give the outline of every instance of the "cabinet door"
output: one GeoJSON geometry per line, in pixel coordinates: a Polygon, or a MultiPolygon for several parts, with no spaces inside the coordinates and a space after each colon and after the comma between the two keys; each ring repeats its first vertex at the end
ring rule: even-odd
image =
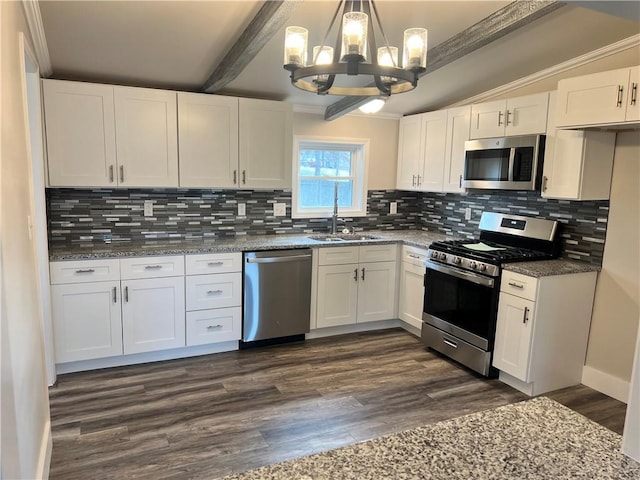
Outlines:
{"type": "Polygon", "coordinates": [[[640,121],[640,102],[639,93],[640,71],[640,66],[638,67],[634,67],[630,69],[630,75],[628,91],[628,97],[625,121],[640,121]]]}
{"type": "Polygon", "coordinates": [[[292,108],[290,104],[281,102],[240,98],[239,104],[239,169],[238,184],[240,188],[291,188],[292,166],[292,108]]]}
{"type": "Polygon", "coordinates": [[[609,123],[617,123],[625,121],[625,110],[628,100],[629,68],[621,69],[561,80],[558,83],[558,89],[556,111],[558,127],[609,123]]]}
{"type": "Polygon", "coordinates": [[[185,310],[184,277],[168,277],[148,279],[122,281],[123,298],[122,309],[124,354],[131,354],[173,348],[185,346],[185,310]]]}
{"type": "Polygon", "coordinates": [[[557,130],[551,135],[547,135],[547,145],[551,147],[545,149],[542,196],[548,198],[579,199],[584,157],[584,131],[557,130]]]}
{"type": "Polygon", "coordinates": [[[317,327],[321,328],[342,325],[355,324],[358,304],[358,278],[359,270],[357,264],[349,264],[345,265],[330,265],[318,267],[317,297],[317,327]]]}
{"type": "Polygon", "coordinates": [[[357,305],[357,322],[359,323],[396,318],[396,262],[378,262],[376,263],[363,263],[359,264],[359,279],[357,305]]]}
{"type": "Polygon", "coordinates": [[[513,376],[524,382],[530,382],[530,359],[534,317],[535,319],[535,302],[502,292],[499,297],[498,314],[496,330],[493,364],[496,368],[513,376]]]}
{"type": "Polygon", "coordinates": [[[52,285],[51,293],[55,346],[56,363],[61,363],[107,357],[123,354],[120,297],[120,283],[116,281],[108,282],[92,282],[77,284],[70,284],[52,285]]]}
{"type": "Polygon", "coordinates": [[[447,124],[445,154],[444,165],[443,191],[448,192],[460,192],[464,191],[461,185],[464,166],[465,155],[464,151],[465,141],[469,140],[470,125],[471,117],[471,106],[455,108],[447,110],[447,124]]]}
{"type": "Polygon", "coordinates": [[[500,137],[505,135],[505,122],[506,100],[501,100],[497,101],[479,104],[471,105],[471,116],[470,139],[500,137]]]}
{"type": "Polygon", "coordinates": [[[507,100],[507,108],[505,120],[506,126],[505,131],[505,135],[510,136],[521,135],[542,134],[546,133],[547,121],[548,100],[549,94],[546,92],[544,93],[513,98],[507,100]]]}
{"type": "Polygon", "coordinates": [[[207,187],[212,188],[235,187],[234,178],[237,182],[238,156],[238,99],[233,97],[179,92],[177,95],[178,105],[179,169],[180,187],[207,187]]]}
{"type": "Polygon", "coordinates": [[[113,87],[108,85],[52,80],[43,80],[44,108],[49,178],[50,187],[64,187],[115,186],[116,152],[115,140],[113,87]]]}
{"type": "Polygon", "coordinates": [[[401,269],[399,305],[399,318],[420,330],[422,326],[422,315],[424,299],[424,278],[425,268],[411,264],[412,263],[402,262],[401,269]]]}
{"type": "Polygon", "coordinates": [[[405,116],[400,120],[397,174],[396,188],[403,190],[417,190],[417,175],[422,174],[424,157],[424,149],[422,124],[422,115],[405,116]]]}
{"type": "Polygon", "coordinates": [[[114,86],[118,168],[118,185],[129,187],[178,187],[177,126],[176,92],[172,91],[114,86]]]}
{"type": "Polygon", "coordinates": [[[446,110],[442,110],[428,113],[423,115],[424,147],[424,160],[423,167],[419,173],[418,180],[418,189],[422,191],[428,191],[441,192],[444,172],[445,154],[447,123],[447,114],[446,110]]]}

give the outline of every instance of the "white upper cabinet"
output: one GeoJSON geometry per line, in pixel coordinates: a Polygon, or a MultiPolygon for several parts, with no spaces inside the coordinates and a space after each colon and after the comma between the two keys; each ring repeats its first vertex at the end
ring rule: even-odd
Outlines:
{"type": "Polygon", "coordinates": [[[447,126],[447,110],[439,110],[441,111],[430,112],[422,115],[424,136],[424,165],[422,174],[418,176],[418,189],[421,191],[433,191],[438,192],[442,191],[445,157],[445,150],[447,126]]]}
{"type": "Polygon", "coordinates": [[[473,139],[536,134],[543,134],[546,130],[548,103],[548,92],[473,105],[471,109],[471,119],[470,138],[473,139]]]}
{"type": "Polygon", "coordinates": [[[558,96],[556,110],[558,128],[567,128],[585,126],[608,125],[623,124],[628,122],[633,123],[640,121],[640,108],[638,104],[638,82],[640,75],[640,66],[609,71],[561,80],[558,84],[558,96]]]}
{"type": "Polygon", "coordinates": [[[462,183],[462,178],[465,158],[464,145],[465,141],[469,140],[471,110],[470,106],[447,109],[446,140],[444,162],[444,176],[442,184],[442,190],[446,192],[463,192],[462,183]]]}
{"type": "Polygon", "coordinates": [[[232,188],[237,185],[238,175],[238,99],[234,97],[178,92],[178,123],[180,187],[209,187],[232,188]]]}
{"type": "Polygon", "coordinates": [[[399,137],[397,175],[396,188],[404,190],[418,190],[417,182],[416,180],[418,175],[423,175],[424,154],[423,139],[423,128],[422,115],[413,115],[401,118],[399,126],[399,137]]]}
{"type": "Polygon", "coordinates": [[[114,90],[116,129],[119,185],[130,187],[178,187],[177,127],[176,92],[160,90],[115,86],[114,90]]]}
{"type": "Polygon", "coordinates": [[[293,112],[291,104],[282,102],[241,98],[239,102],[239,168],[237,182],[239,188],[291,188],[292,164],[292,124],[293,112]]]}
{"type": "Polygon", "coordinates": [[[43,80],[44,106],[50,186],[67,187],[89,186],[104,187],[116,185],[116,146],[114,112],[113,86],[55,80],[43,80]]]}

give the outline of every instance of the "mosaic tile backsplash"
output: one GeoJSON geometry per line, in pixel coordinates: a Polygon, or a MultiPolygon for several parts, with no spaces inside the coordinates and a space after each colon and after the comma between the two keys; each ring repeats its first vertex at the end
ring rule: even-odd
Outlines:
{"type": "MultiPolygon", "coordinates": [[[[239,235],[292,234],[330,231],[330,219],[291,219],[291,191],[257,191],[170,189],[140,189],[136,190],[106,189],[47,189],[49,240],[52,244],[102,243],[107,238],[113,241],[136,241],[175,238],[207,238],[239,235]],[[273,216],[273,205],[277,202],[286,203],[287,215],[280,217],[273,216]],[[153,202],[153,216],[144,217],[144,201],[153,202]],[[246,204],[246,216],[237,217],[237,203],[246,204]]],[[[557,220],[563,223],[563,257],[601,265],[606,233],[609,201],[591,201],[581,202],[543,199],[537,192],[503,192],[455,194],[424,193],[389,190],[373,190],[368,192],[367,217],[340,219],[339,228],[354,227],[359,231],[371,230],[420,229],[465,237],[477,237],[481,211],[492,211],[557,220]],[[389,204],[393,201],[398,202],[398,214],[389,215],[389,204]],[[471,220],[465,220],[465,208],[471,208],[471,220]]]]}

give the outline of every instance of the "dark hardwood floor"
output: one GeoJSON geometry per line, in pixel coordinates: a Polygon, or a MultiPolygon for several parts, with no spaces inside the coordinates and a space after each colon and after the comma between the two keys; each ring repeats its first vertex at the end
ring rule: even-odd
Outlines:
{"type": "MultiPolygon", "coordinates": [[[[57,385],[50,389],[53,447],[50,479],[209,479],[330,449],[478,411],[524,400],[528,397],[495,379],[487,380],[424,348],[418,339],[403,330],[393,329],[312,340],[293,344],[59,376],[57,385]]],[[[626,405],[582,385],[553,392],[547,396],[621,434],[626,405]]]]}

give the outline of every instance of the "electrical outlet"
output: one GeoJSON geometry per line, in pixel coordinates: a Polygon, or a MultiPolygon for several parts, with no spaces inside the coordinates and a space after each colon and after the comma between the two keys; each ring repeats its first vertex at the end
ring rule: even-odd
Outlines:
{"type": "Polygon", "coordinates": [[[238,213],[237,211],[238,216],[242,216],[240,217],[246,216],[246,204],[242,203],[240,203],[237,205],[238,209],[238,213]]]}
{"type": "Polygon", "coordinates": [[[274,203],[274,215],[275,217],[284,216],[286,215],[286,204],[284,203],[274,203]]]}
{"type": "Polygon", "coordinates": [[[144,216],[146,217],[153,216],[153,201],[147,200],[145,201],[144,202],[144,216]]]}
{"type": "Polygon", "coordinates": [[[397,214],[397,202],[390,202],[389,207],[389,213],[392,214],[397,214]]]}
{"type": "Polygon", "coordinates": [[[472,209],[470,207],[466,207],[468,208],[465,208],[465,220],[470,220],[471,218],[472,209]]]}

